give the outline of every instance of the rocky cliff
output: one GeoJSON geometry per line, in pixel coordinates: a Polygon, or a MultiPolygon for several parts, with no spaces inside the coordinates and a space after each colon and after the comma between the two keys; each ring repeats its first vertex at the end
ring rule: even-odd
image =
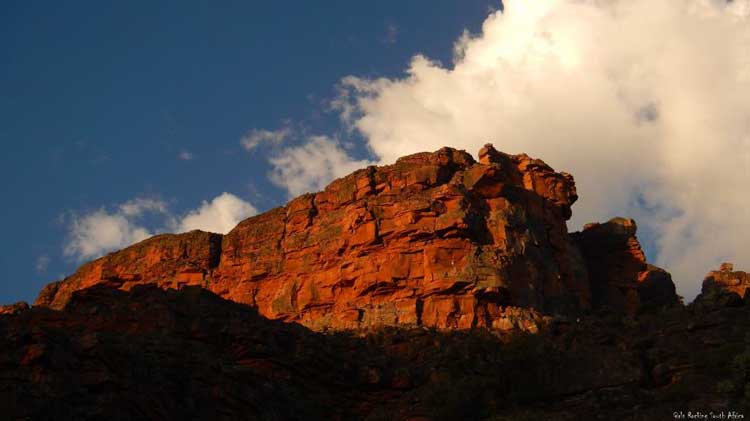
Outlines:
{"type": "Polygon", "coordinates": [[[748,297],[748,289],[750,289],[750,274],[743,271],[734,271],[734,265],[731,263],[723,263],[718,271],[712,271],[707,274],[702,285],[702,294],[706,294],[715,291],[724,291],[736,294],[742,298],[748,297]]]}
{"type": "Polygon", "coordinates": [[[620,219],[590,226],[580,233],[569,235],[566,224],[577,196],[573,176],[555,171],[538,158],[501,153],[488,144],[478,153],[478,162],[468,153],[450,148],[403,157],[391,166],[365,168],[331,183],[321,192],[303,195],[281,207],[245,220],[225,236],[197,231],[183,234],[157,236],[82,266],[74,275],[44,288],[34,305],[62,309],[74,291],[102,284],[126,290],[143,283],[171,289],[195,284],[233,301],[254,306],[265,317],[301,323],[316,330],[393,326],[422,326],[463,329],[477,327],[536,330],[548,315],[574,313],[602,307],[635,313],[646,303],[669,305],[677,301],[669,274],[647,264],[635,236],[635,223],[620,219]]]}
{"type": "Polygon", "coordinates": [[[475,160],[469,154],[449,148],[405,157],[390,166],[366,168],[331,183],[324,191],[302,196],[283,206],[243,221],[227,235],[199,232],[160,235],[85,264],[72,276],[43,288],[33,308],[22,302],[0,307],[0,412],[7,419],[138,419],[365,420],[672,419],[677,414],[716,414],[726,420],[750,416],[750,293],[750,277],[727,264],[707,275],[701,295],[690,306],[681,305],[669,273],[646,262],[633,220],[622,218],[587,225],[581,232],[568,233],[566,224],[577,196],[573,178],[525,155],[506,155],[487,145],[475,160]]]}
{"type": "Polygon", "coordinates": [[[750,274],[743,271],[735,271],[733,263],[722,263],[719,270],[710,271],[703,280],[701,292],[694,301],[695,305],[700,306],[706,305],[711,306],[719,305],[724,306],[741,306],[750,301],[750,293],[747,292],[750,288],[750,274]]]}

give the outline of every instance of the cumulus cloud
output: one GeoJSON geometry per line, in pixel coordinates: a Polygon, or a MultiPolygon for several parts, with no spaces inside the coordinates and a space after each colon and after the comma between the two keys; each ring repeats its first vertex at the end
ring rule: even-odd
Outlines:
{"type": "Polygon", "coordinates": [[[203,201],[200,207],[186,214],[178,224],[177,231],[182,232],[198,229],[211,232],[226,233],[236,226],[242,220],[258,213],[257,209],[251,204],[229,193],[225,192],[210,201],[203,201]]]}
{"type": "MultiPolygon", "coordinates": [[[[658,263],[673,272],[680,293],[690,299],[698,292],[703,274],[724,259],[741,263],[750,253],[750,222],[743,213],[750,205],[745,189],[750,183],[750,40],[750,0],[693,0],[552,0],[541,2],[507,0],[503,11],[490,12],[479,34],[464,33],[455,43],[453,64],[444,65],[419,55],[413,58],[403,78],[366,78],[351,76],[341,79],[340,94],[332,103],[349,132],[363,137],[377,162],[390,163],[400,156],[450,145],[476,152],[485,142],[493,142],[499,149],[512,153],[526,152],[575,175],[581,198],[575,208],[571,228],[578,229],[584,222],[605,220],[614,215],[638,216],[642,232],[655,239],[658,263]]],[[[272,159],[272,180],[294,194],[314,189],[364,163],[355,161],[329,139],[317,137],[272,159]]]]}
{"type": "Polygon", "coordinates": [[[263,143],[269,143],[275,145],[280,145],[293,133],[290,127],[284,127],[277,130],[255,129],[250,130],[248,133],[241,138],[240,143],[246,150],[251,151],[263,143]]]}
{"type": "MultiPolygon", "coordinates": [[[[289,198],[305,193],[320,190],[331,181],[336,178],[346,175],[359,168],[372,164],[372,161],[354,159],[348,155],[347,150],[353,148],[351,142],[344,143],[328,136],[310,135],[304,130],[296,130],[291,128],[291,123],[287,122],[284,128],[276,130],[253,129],[242,139],[241,143],[246,150],[251,151],[263,143],[268,143],[269,148],[265,149],[272,169],[268,175],[272,183],[286,190],[289,198]],[[281,147],[285,142],[292,143],[301,143],[301,145],[281,147]]],[[[338,108],[348,105],[342,100],[335,103],[338,108]]]]}
{"type": "Polygon", "coordinates": [[[98,257],[104,254],[130,245],[162,232],[184,232],[196,229],[213,232],[226,233],[242,220],[257,213],[256,208],[251,204],[229,193],[223,193],[210,201],[204,201],[201,206],[182,215],[175,215],[168,208],[165,202],[150,198],[137,198],[111,208],[101,208],[82,215],[73,214],[68,216],[68,237],[63,249],[64,255],[80,261],[98,257]],[[157,222],[150,224],[146,223],[145,218],[148,214],[157,222]]]}
{"type": "Polygon", "coordinates": [[[290,197],[297,196],[301,194],[320,190],[333,179],[346,175],[355,170],[371,164],[371,162],[364,160],[356,160],[350,157],[338,142],[326,136],[311,136],[306,143],[300,146],[285,148],[273,156],[269,160],[273,168],[270,174],[271,182],[285,189],[290,197]]]}
{"type": "Polygon", "coordinates": [[[106,252],[121,248],[145,239],[151,236],[151,232],[137,223],[131,215],[125,214],[122,210],[111,213],[102,208],[82,216],[73,216],[69,228],[69,236],[68,241],[64,248],[64,255],[82,260],[100,256],[106,252]]]}

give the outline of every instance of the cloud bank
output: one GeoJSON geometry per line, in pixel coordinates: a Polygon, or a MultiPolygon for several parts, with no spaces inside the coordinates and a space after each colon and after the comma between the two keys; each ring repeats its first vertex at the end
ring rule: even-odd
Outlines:
{"type": "Polygon", "coordinates": [[[213,232],[226,233],[244,219],[257,213],[257,209],[251,204],[229,193],[224,192],[209,202],[204,201],[199,208],[192,210],[181,216],[177,216],[170,212],[166,203],[160,200],[148,198],[137,198],[117,206],[113,209],[101,208],[82,215],[71,215],[67,218],[68,226],[68,235],[63,251],[65,256],[81,261],[98,257],[108,252],[125,247],[162,232],[185,232],[196,229],[213,232]],[[147,215],[160,221],[154,230],[147,228],[144,219],[147,215]]]}
{"type": "MultiPolygon", "coordinates": [[[[422,56],[414,56],[404,78],[368,79],[349,75],[340,82],[341,95],[332,103],[350,132],[363,136],[376,161],[391,163],[399,156],[449,145],[475,152],[486,142],[493,142],[499,149],[512,153],[526,152],[575,175],[581,199],[575,207],[571,228],[578,229],[584,222],[605,220],[617,214],[639,218],[642,233],[655,237],[658,263],[671,271],[681,293],[690,299],[698,292],[703,274],[725,259],[748,265],[750,224],[743,211],[750,207],[750,197],[745,192],[750,179],[750,0],[710,0],[552,0],[541,2],[508,0],[503,11],[489,14],[479,35],[463,34],[455,44],[453,65],[443,65],[422,56]]],[[[272,158],[272,180],[293,194],[319,187],[358,163],[321,137],[272,158]]]]}

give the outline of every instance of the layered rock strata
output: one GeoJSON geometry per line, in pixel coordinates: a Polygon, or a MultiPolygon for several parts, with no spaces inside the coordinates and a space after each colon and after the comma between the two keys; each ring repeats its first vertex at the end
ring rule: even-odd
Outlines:
{"type": "Polygon", "coordinates": [[[634,309],[642,302],[620,306],[620,299],[602,291],[601,285],[634,282],[645,285],[656,275],[658,285],[672,285],[666,273],[647,267],[642,254],[633,258],[639,262],[620,275],[601,270],[591,259],[620,259],[621,245],[604,250],[604,258],[588,246],[613,234],[591,228],[576,236],[568,236],[566,224],[577,196],[573,176],[556,172],[540,160],[528,156],[504,154],[488,144],[478,152],[478,162],[468,153],[450,148],[407,156],[388,166],[365,168],[333,182],[321,192],[303,195],[283,206],[245,220],[225,236],[197,231],[157,236],[82,266],[74,275],[45,287],[34,304],[63,309],[74,291],[102,283],[125,290],[147,282],[167,289],[197,284],[227,299],[254,306],[267,318],[298,322],[317,330],[348,329],[398,325],[459,329],[477,327],[535,330],[548,314],[577,312],[607,300],[618,301],[616,307],[634,309]]]}
{"type": "Polygon", "coordinates": [[[722,263],[719,270],[710,271],[703,280],[701,294],[694,300],[697,304],[702,305],[709,304],[713,305],[718,304],[725,306],[741,306],[745,302],[750,302],[750,274],[743,271],[735,271],[733,263],[722,263]]]}

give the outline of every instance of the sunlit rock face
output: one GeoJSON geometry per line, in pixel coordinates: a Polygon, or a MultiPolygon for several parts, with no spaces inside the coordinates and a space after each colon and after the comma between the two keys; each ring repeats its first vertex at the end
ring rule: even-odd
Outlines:
{"type": "Polygon", "coordinates": [[[225,236],[195,231],[186,234],[158,236],[86,264],[72,276],[44,288],[35,304],[63,309],[73,291],[104,283],[127,290],[138,284],[151,283],[167,289],[197,284],[233,301],[254,306],[266,317],[297,322],[316,330],[361,328],[402,325],[457,329],[481,327],[535,331],[552,314],[570,314],[608,303],[618,311],[638,311],[651,284],[666,303],[677,300],[669,274],[647,265],[634,234],[636,225],[615,230],[590,228],[570,237],[565,226],[577,197],[573,176],[556,172],[540,160],[528,156],[504,154],[488,144],[479,151],[478,162],[468,153],[450,148],[407,156],[388,166],[364,168],[331,183],[321,192],[303,195],[285,205],[245,220],[225,236]],[[622,271],[597,267],[600,262],[625,265],[622,271]],[[623,287],[636,289],[634,300],[626,290],[621,297],[611,291],[623,287]]]}
{"type": "Polygon", "coordinates": [[[743,271],[735,271],[733,263],[723,263],[718,271],[712,271],[707,274],[703,282],[703,288],[704,292],[713,288],[717,288],[736,293],[741,297],[745,296],[750,288],[750,274],[743,271]]]}
{"type": "Polygon", "coordinates": [[[5,305],[0,305],[0,315],[13,315],[21,313],[29,309],[31,307],[25,302],[21,301],[13,304],[5,305]]]}
{"type": "Polygon", "coordinates": [[[75,274],[61,281],[52,283],[43,288],[34,304],[60,309],[66,305],[74,291],[87,288],[99,284],[105,284],[125,290],[130,290],[133,286],[144,283],[152,283],[164,288],[178,288],[185,285],[206,285],[219,261],[222,236],[218,234],[196,231],[176,235],[172,234],[159,235],[85,264],[79,268],[75,274]]]}
{"type": "Polygon", "coordinates": [[[705,277],[703,281],[701,294],[696,297],[695,302],[702,305],[741,306],[745,302],[750,301],[750,274],[743,271],[735,271],[733,263],[722,263],[719,270],[710,271],[705,277]]]}

